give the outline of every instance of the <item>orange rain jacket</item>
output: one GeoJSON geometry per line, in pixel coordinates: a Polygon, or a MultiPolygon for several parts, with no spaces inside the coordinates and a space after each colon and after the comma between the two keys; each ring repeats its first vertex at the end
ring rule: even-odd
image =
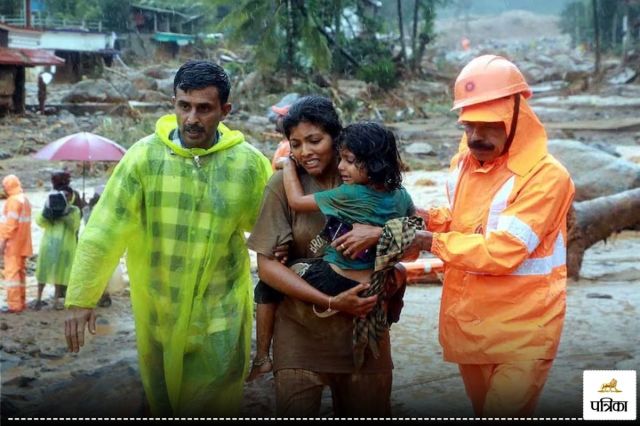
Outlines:
{"type": "Polygon", "coordinates": [[[7,175],[2,182],[3,186],[8,196],[4,206],[2,221],[0,225],[0,239],[7,240],[4,255],[7,256],[22,256],[27,257],[33,254],[31,234],[31,206],[22,189],[20,181],[15,175],[7,175]]]}
{"type": "MultiPolygon", "coordinates": [[[[574,195],[574,186],[566,169],[547,152],[547,138],[544,128],[525,100],[521,99],[516,132],[509,152],[490,163],[481,164],[469,153],[464,135],[458,153],[452,160],[450,177],[447,185],[448,207],[430,209],[428,225],[433,234],[432,252],[445,262],[445,273],[439,321],[439,336],[445,360],[461,364],[492,364],[535,359],[553,359],[557,351],[565,314],[566,284],[566,216],[574,195]]],[[[503,121],[506,129],[510,129],[515,99],[511,97],[463,108],[460,121],[503,121]],[[487,120],[487,113],[496,118],[487,120]]]]}

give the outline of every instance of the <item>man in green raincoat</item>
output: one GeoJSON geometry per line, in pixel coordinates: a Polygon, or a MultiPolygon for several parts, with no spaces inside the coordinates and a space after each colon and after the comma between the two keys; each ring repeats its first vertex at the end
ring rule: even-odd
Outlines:
{"type": "Polygon", "coordinates": [[[189,61],[178,70],[174,82],[174,114],[158,119],[155,133],[135,143],[116,167],[80,239],[71,274],[65,305],[70,309],[64,326],[69,351],[77,352],[84,343],[84,326],[95,334],[95,306],[122,254],[126,249],[141,377],[152,414],[158,416],[224,416],[237,414],[241,403],[243,379],[247,371],[250,352],[253,301],[249,257],[243,232],[251,230],[259,211],[263,190],[271,172],[268,159],[245,141],[241,132],[231,130],[221,123],[232,108],[228,100],[230,88],[228,76],[221,67],[206,61],[189,61]]]}

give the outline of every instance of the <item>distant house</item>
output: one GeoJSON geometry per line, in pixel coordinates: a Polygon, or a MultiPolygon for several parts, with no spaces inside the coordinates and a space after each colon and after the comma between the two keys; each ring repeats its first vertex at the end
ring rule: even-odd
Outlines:
{"type": "Polygon", "coordinates": [[[195,43],[196,39],[196,31],[199,21],[203,18],[203,14],[192,14],[173,9],[166,9],[132,3],[130,7],[130,23],[129,27],[131,31],[128,42],[128,47],[138,51],[139,55],[150,54],[160,57],[174,57],[184,48],[195,43]],[[151,46],[153,52],[148,52],[151,46]]]}
{"type": "Polygon", "coordinates": [[[26,68],[41,65],[47,65],[64,66],[65,60],[46,50],[40,49],[18,49],[8,47],[9,39],[9,31],[5,28],[0,28],[0,115],[10,112],[21,114],[25,109],[25,82],[26,68]]]}
{"type": "Polygon", "coordinates": [[[184,34],[193,34],[195,29],[197,21],[204,17],[202,14],[195,14],[191,15],[172,9],[165,9],[143,5],[135,4],[130,5],[132,29],[140,33],[154,33],[158,32],[184,34]]]}
{"type": "Polygon", "coordinates": [[[42,49],[52,51],[57,56],[65,60],[62,67],[58,68],[56,74],[56,82],[64,81],[75,82],[81,80],[83,74],[91,71],[94,67],[101,66],[103,59],[109,62],[114,52],[115,35],[100,32],[77,29],[47,29],[37,30],[29,28],[23,28],[4,24],[0,24],[0,31],[7,31],[8,47],[16,49],[42,49]]]}

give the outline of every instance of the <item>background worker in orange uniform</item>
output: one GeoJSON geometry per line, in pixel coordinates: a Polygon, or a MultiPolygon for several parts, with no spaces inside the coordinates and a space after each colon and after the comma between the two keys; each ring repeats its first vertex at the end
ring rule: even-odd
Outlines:
{"type": "Polygon", "coordinates": [[[2,221],[0,225],[0,253],[4,255],[4,276],[7,293],[8,312],[20,312],[26,308],[26,259],[33,254],[31,234],[31,206],[22,189],[20,181],[15,175],[8,175],[2,181],[3,188],[8,197],[4,206],[2,221]]]}
{"type": "Polygon", "coordinates": [[[485,55],[476,58],[463,68],[455,83],[454,110],[460,110],[459,121],[464,127],[459,153],[452,159],[450,180],[447,185],[448,207],[428,210],[428,231],[419,232],[415,239],[417,247],[430,251],[444,261],[445,273],[439,320],[439,337],[445,361],[458,363],[467,393],[477,416],[532,416],[557,350],[565,314],[566,282],[566,216],[574,195],[574,186],[566,169],[547,152],[547,137],[544,128],[526,101],[532,93],[517,67],[502,57],[485,55]]]}

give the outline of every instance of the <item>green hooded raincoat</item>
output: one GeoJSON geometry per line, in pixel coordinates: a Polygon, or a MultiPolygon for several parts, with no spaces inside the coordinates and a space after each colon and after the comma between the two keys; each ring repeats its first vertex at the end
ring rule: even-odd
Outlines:
{"type": "Polygon", "coordinates": [[[39,283],[59,284],[65,286],[68,284],[71,268],[77,244],[77,233],[80,225],[81,217],[80,209],[76,206],[70,205],[68,214],[60,218],[53,220],[49,220],[43,216],[41,211],[36,217],[36,223],[45,230],[41,239],[36,270],[36,278],[39,283]]]}
{"type": "Polygon", "coordinates": [[[236,415],[242,399],[243,379],[247,371],[250,348],[253,306],[249,256],[243,232],[251,230],[259,211],[263,190],[272,170],[268,159],[244,140],[242,132],[229,130],[222,122],[218,128],[220,139],[208,150],[182,148],[171,141],[169,133],[178,127],[175,115],[167,115],[157,121],[155,134],[142,139],[131,147],[115,169],[81,237],[72,270],[65,306],[95,307],[125,248],[130,278],[132,306],[135,318],[140,371],[147,398],[154,415],[236,415]]]}

